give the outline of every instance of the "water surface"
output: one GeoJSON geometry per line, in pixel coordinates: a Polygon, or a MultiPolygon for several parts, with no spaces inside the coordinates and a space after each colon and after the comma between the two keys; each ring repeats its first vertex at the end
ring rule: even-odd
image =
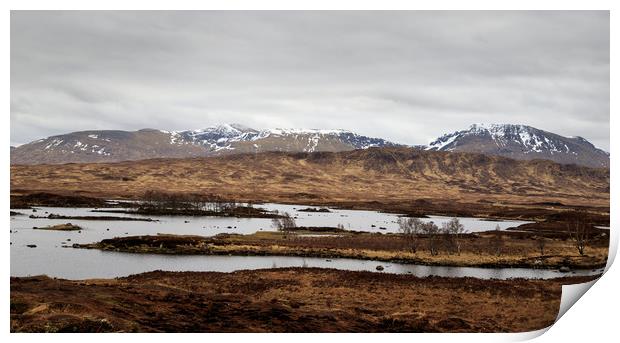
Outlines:
{"type": "MultiPolygon", "coordinates": [[[[280,267],[317,267],[378,272],[375,267],[382,264],[386,273],[412,274],[418,276],[438,275],[436,276],[492,278],[502,279],[519,277],[528,278],[548,278],[572,275],[591,275],[602,271],[580,271],[566,274],[553,270],[536,270],[521,268],[493,268],[435,267],[351,259],[332,259],[273,256],[191,256],[144,254],[132,254],[94,250],[65,248],[75,243],[94,243],[106,238],[139,235],[155,235],[159,233],[209,236],[224,232],[248,234],[263,230],[273,230],[270,218],[146,216],[92,212],[91,208],[68,208],[36,207],[36,214],[31,210],[14,210],[26,214],[11,217],[11,276],[45,275],[71,279],[102,278],[118,277],[154,270],[181,271],[211,271],[230,272],[235,270],[280,267]],[[44,216],[51,213],[69,216],[106,216],[145,217],[159,220],[155,222],[48,219],[30,219],[28,215],[44,216]],[[82,231],[67,231],[33,230],[34,226],[40,227],[68,222],[83,227],[82,231]],[[26,246],[36,244],[36,249],[26,246]]],[[[327,226],[334,227],[341,223],[346,229],[374,232],[398,232],[396,221],[399,215],[368,211],[332,209],[331,213],[303,212],[298,210],[309,206],[265,204],[259,207],[289,213],[296,218],[298,226],[327,226]]],[[[491,230],[497,225],[504,229],[526,223],[522,221],[487,221],[474,218],[459,218],[469,232],[491,230]]],[[[434,216],[421,220],[442,223],[451,218],[434,216]]]]}

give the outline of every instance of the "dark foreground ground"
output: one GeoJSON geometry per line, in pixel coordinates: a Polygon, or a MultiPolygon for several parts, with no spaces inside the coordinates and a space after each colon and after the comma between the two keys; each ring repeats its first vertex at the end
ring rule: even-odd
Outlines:
{"type": "Polygon", "coordinates": [[[278,332],[515,332],[536,330],[552,325],[559,310],[562,284],[584,282],[590,278],[546,280],[483,280],[471,278],[454,279],[437,277],[419,278],[413,276],[310,268],[289,268],[224,273],[206,272],[151,272],[119,279],[72,281],[45,277],[11,278],[11,332],[278,332]]]}

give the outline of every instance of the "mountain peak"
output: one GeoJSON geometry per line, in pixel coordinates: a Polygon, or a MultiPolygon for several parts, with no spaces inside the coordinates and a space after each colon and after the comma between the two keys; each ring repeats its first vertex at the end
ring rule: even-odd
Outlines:
{"type": "Polygon", "coordinates": [[[181,131],[179,132],[193,132],[198,133],[209,132],[232,133],[237,133],[247,131],[255,131],[252,129],[244,126],[240,124],[231,123],[233,124],[220,124],[208,126],[204,128],[200,129],[181,131]]]}
{"type": "Polygon", "coordinates": [[[534,128],[529,126],[520,124],[512,124],[490,123],[475,123],[469,126],[469,130],[474,131],[482,131],[497,132],[517,130],[521,131],[524,130],[529,130],[534,128]]]}
{"type": "Polygon", "coordinates": [[[269,132],[273,134],[281,135],[290,134],[310,134],[331,135],[335,135],[345,133],[352,133],[346,130],[340,129],[306,129],[284,128],[277,128],[273,129],[268,129],[264,132],[269,132]]]}
{"type": "Polygon", "coordinates": [[[608,154],[596,147],[586,140],[580,137],[576,138],[566,137],[525,125],[515,124],[472,124],[466,129],[446,134],[429,143],[426,150],[473,152],[497,155],[518,159],[549,159],[561,163],[574,163],[594,167],[609,167],[609,161],[608,154]]]}

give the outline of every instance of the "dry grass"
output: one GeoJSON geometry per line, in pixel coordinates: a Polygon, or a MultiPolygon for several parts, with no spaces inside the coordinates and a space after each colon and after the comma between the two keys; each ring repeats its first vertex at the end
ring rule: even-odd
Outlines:
{"type": "Polygon", "coordinates": [[[156,272],[141,274],[122,279],[71,281],[41,277],[11,279],[11,332],[42,332],[72,331],[91,332],[112,331],[219,332],[490,332],[513,332],[537,330],[552,324],[558,312],[562,285],[567,280],[482,280],[471,278],[417,278],[412,276],[322,269],[295,268],[224,273],[156,272]]]}
{"type": "Polygon", "coordinates": [[[42,227],[35,227],[32,229],[45,230],[68,231],[77,231],[82,230],[82,228],[76,225],[70,224],[72,223],[68,223],[64,224],[59,224],[50,226],[42,227]]]}
{"type": "Polygon", "coordinates": [[[182,159],[161,159],[114,163],[69,164],[61,165],[11,166],[11,192],[40,191],[71,192],[109,197],[138,197],[150,189],[170,191],[208,193],[240,200],[310,203],[335,203],[369,201],[399,203],[422,199],[444,199],[452,202],[504,202],[527,204],[534,202],[561,202],[565,204],[609,207],[609,170],[556,164],[548,161],[521,161],[475,154],[434,152],[402,148],[384,148],[332,153],[267,153],[206,158],[182,159]]]}
{"type": "Polygon", "coordinates": [[[608,239],[602,237],[590,243],[584,256],[579,255],[572,242],[559,239],[548,239],[545,254],[541,256],[534,239],[524,238],[523,234],[516,237],[509,236],[504,239],[501,254],[497,255],[491,242],[490,234],[480,234],[467,235],[462,241],[462,250],[460,254],[450,252],[439,242],[440,255],[431,255],[427,248],[429,240],[420,237],[419,249],[413,253],[401,235],[355,234],[342,234],[326,237],[305,237],[290,233],[276,232],[260,232],[252,235],[219,235],[214,238],[195,236],[166,235],[125,237],[104,240],[99,243],[81,245],[80,247],[137,253],[186,254],[229,255],[276,255],[333,258],[352,258],[434,265],[482,267],[509,267],[558,268],[562,266],[569,266],[573,268],[598,268],[606,265],[608,250],[608,239]]]}

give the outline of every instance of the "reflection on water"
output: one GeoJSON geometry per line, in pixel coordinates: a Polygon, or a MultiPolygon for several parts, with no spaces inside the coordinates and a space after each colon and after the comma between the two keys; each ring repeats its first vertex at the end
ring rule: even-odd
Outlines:
{"type": "MultiPolygon", "coordinates": [[[[118,277],[153,270],[188,271],[214,271],[229,272],[234,270],[279,267],[321,267],[352,270],[376,271],[376,265],[382,265],[386,273],[408,273],[419,276],[437,275],[441,276],[491,278],[503,279],[516,277],[535,278],[549,278],[567,275],[551,270],[467,268],[457,267],[434,267],[349,259],[332,259],[267,256],[254,257],[236,256],[183,256],[130,254],[92,250],[65,248],[75,243],[92,243],[107,238],[134,235],[153,235],[158,233],[189,234],[208,236],[223,232],[247,234],[262,230],[271,230],[271,219],[261,218],[192,217],[148,216],[159,221],[153,222],[131,221],[107,221],[30,219],[31,210],[16,210],[27,215],[11,216],[11,276],[20,276],[44,274],[56,277],[74,279],[118,277]],[[81,226],[84,230],[67,232],[57,231],[33,230],[32,226],[43,227],[67,222],[81,226]],[[34,244],[36,248],[27,247],[34,244]]],[[[266,204],[261,206],[267,209],[288,212],[297,218],[298,226],[336,226],[341,223],[345,228],[374,232],[397,232],[396,215],[368,211],[334,210],[330,213],[310,213],[296,211],[307,206],[266,204]]],[[[525,223],[516,221],[506,222],[484,221],[472,218],[460,218],[468,231],[492,230],[498,223],[502,229],[525,223]]],[[[92,212],[84,208],[55,208],[37,207],[37,215],[57,214],[69,216],[109,216],[109,213],[92,212]]],[[[434,217],[429,219],[441,224],[448,217],[434,217]]],[[[586,271],[568,275],[585,275],[594,272],[586,271]]],[[[112,214],[116,216],[131,216],[124,214],[112,214]]]]}

